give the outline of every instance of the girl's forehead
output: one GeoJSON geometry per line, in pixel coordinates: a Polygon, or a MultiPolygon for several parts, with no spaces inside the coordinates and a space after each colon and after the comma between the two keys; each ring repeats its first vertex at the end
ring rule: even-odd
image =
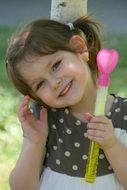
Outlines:
{"type": "Polygon", "coordinates": [[[55,59],[64,53],[62,52],[64,51],[58,51],[56,52],[51,54],[41,55],[31,55],[33,56],[30,55],[22,61],[27,64],[28,66],[28,64],[32,64],[33,62],[33,64],[39,62],[48,63],[48,62],[53,60],[54,59],[55,59]]]}

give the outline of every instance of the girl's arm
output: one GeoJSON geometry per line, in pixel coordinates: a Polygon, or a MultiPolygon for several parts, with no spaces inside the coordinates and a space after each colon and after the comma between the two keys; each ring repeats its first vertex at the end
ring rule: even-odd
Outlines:
{"type": "Polygon", "coordinates": [[[10,184],[11,190],[37,190],[39,187],[40,174],[43,166],[43,162],[45,155],[46,150],[45,147],[47,139],[48,133],[47,114],[47,110],[45,109],[41,110],[39,119],[36,118],[29,108],[29,103],[30,99],[27,95],[23,100],[20,106],[18,113],[19,120],[20,120],[24,136],[24,139],[21,153],[15,167],[14,168],[10,175],[10,184]]]}
{"type": "Polygon", "coordinates": [[[104,151],[106,156],[112,167],[120,182],[123,185],[124,189],[125,190],[127,190],[127,148],[117,140],[117,141],[114,145],[114,146],[108,149],[105,149],[104,151]]]}
{"type": "Polygon", "coordinates": [[[42,144],[38,144],[32,143],[26,138],[25,137],[23,144],[22,151],[20,155],[16,165],[10,175],[10,184],[11,190],[36,190],[39,188],[39,184],[41,168],[43,167],[43,162],[45,154],[45,148],[42,144]]]}

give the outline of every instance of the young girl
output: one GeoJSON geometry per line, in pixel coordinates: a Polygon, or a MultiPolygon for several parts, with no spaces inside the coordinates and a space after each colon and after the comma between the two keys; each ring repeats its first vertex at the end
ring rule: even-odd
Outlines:
{"type": "Polygon", "coordinates": [[[27,25],[24,29],[11,39],[7,55],[7,72],[15,87],[25,96],[18,110],[18,115],[22,128],[24,137],[22,151],[15,167],[11,173],[10,178],[10,185],[12,190],[96,190],[127,190],[127,100],[113,95],[108,95],[107,99],[107,103],[105,111],[105,116],[100,116],[96,117],[93,115],[94,111],[97,89],[97,83],[98,73],[96,65],[96,56],[101,47],[98,28],[98,24],[87,17],[83,17],[70,24],[64,24],[51,20],[36,20],[27,25]],[[101,148],[99,156],[99,162],[96,182],[92,184],[85,182],[84,176],[88,154],[89,140],[93,140],[100,144],[101,148]],[[30,98],[37,102],[33,104],[32,111],[29,106],[30,98]]]}

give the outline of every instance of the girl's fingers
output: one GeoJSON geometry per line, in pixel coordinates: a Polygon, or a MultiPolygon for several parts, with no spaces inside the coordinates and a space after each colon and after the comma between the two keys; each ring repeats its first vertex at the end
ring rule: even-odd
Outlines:
{"type": "Polygon", "coordinates": [[[99,143],[103,140],[103,137],[99,136],[94,136],[90,134],[87,134],[87,138],[91,140],[95,141],[99,143]]]}
{"type": "Polygon", "coordinates": [[[107,130],[108,126],[107,124],[93,123],[88,123],[87,126],[88,129],[91,129],[103,131],[107,130]]]}
{"type": "Polygon", "coordinates": [[[93,117],[93,115],[87,112],[86,114],[85,112],[85,118],[89,123],[93,117]]]}
{"type": "Polygon", "coordinates": [[[24,96],[22,103],[23,105],[26,101],[27,103],[30,99],[30,97],[28,96],[24,96]]]}
{"type": "Polygon", "coordinates": [[[110,135],[113,136],[111,134],[103,132],[104,131],[92,130],[87,130],[87,134],[86,135],[88,139],[89,137],[89,139],[97,142],[102,145],[103,144],[108,144],[109,143],[110,135]]]}
{"type": "Polygon", "coordinates": [[[94,123],[98,123],[107,124],[111,123],[111,122],[107,117],[103,116],[96,116],[91,118],[90,122],[94,123]]]}
{"type": "Polygon", "coordinates": [[[27,106],[28,106],[30,99],[30,97],[29,96],[25,96],[23,99],[23,100],[19,108],[19,111],[22,107],[27,106]]]}
{"type": "Polygon", "coordinates": [[[87,113],[86,114],[85,113],[86,117],[86,118],[88,122],[87,127],[87,131],[86,136],[87,138],[100,144],[101,148],[104,149],[108,147],[112,144],[113,144],[115,140],[113,139],[115,139],[114,134],[114,130],[113,125],[111,121],[112,120],[110,120],[104,116],[92,116],[91,114],[87,113]]]}
{"type": "Polygon", "coordinates": [[[85,113],[85,117],[88,122],[88,123],[92,123],[97,124],[95,123],[99,124],[98,123],[106,125],[112,125],[112,124],[111,120],[104,116],[94,116],[89,113],[85,113]]]}
{"type": "Polygon", "coordinates": [[[30,98],[29,96],[25,96],[18,110],[18,114],[19,118],[24,117],[26,115],[31,114],[31,112],[29,108],[29,104],[30,98]]]}
{"type": "Polygon", "coordinates": [[[92,123],[96,123],[109,124],[109,120],[110,121],[107,117],[103,116],[94,116],[91,114],[87,112],[86,114],[85,112],[85,117],[87,121],[92,123]]]}
{"type": "Polygon", "coordinates": [[[101,138],[99,137],[104,137],[104,132],[103,131],[95,130],[88,129],[87,132],[87,134],[93,137],[93,138],[96,137],[101,138]]]}

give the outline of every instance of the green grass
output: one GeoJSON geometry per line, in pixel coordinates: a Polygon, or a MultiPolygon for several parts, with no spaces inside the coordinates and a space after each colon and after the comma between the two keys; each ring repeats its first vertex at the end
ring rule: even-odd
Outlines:
{"type": "MultiPolygon", "coordinates": [[[[15,29],[16,28],[11,28],[7,26],[2,26],[4,27],[0,27],[0,106],[1,104],[0,113],[0,190],[9,190],[8,179],[8,177],[15,163],[17,158],[20,151],[21,144],[22,138],[22,134],[17,117],[16,111],[19,103],[21,99],[21,97],[17,91],[11,86],[6,75],[5,66],[5,62],[6,52],[8,40],[15,29]]],[[[127,90],[126,86],[127,80],[127,47],[127,36],[125,35],[118,35],[110,34],[106,41],[105,40],[104,46],[108,48],[116,48],[119,52],[120,57],[118,66],[112,74],[111,78],[111,82],[109,90],[111,92],[116,93],[125,97],[126,96],[127,98],[127,90]]]]}

